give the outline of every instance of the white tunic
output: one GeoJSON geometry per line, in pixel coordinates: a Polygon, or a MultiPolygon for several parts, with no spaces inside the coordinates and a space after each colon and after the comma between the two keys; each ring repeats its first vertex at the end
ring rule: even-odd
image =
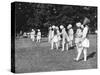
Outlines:
{"type": "Polygon", "coordinates": [[[31,34],[31,39],[34,39],[35,37],[35,31],[32,31],[31,34]]]}
{"type": "Polygon", "coordinates": [[[75,44],[76,43],[77,44],[81,41],[82,37],[82,31],[79,27],[76,32],[75,44]]]}
{"type": "Polygon", "coordinates": [[[49,30],[48,39],[49,43],[51,40],[52,34],[52,30],[49,30]]]}
{"type": "Polygon", "coordinates": [[[60,31],[58,29],[57,32],[58,40],[61,40],[60,31]]]}
{"type": "Polygon", "coordinates": [[[62,42],[65,43],[67,39],[67,43],[68,42],[70,41],[67,33],[65,30],[65,28],[64,28],[61,33],[62,35],[62,42]]]}
{"type": "Polygon", "coordinates": [[[58,42],[59,40],[58,39],[58,35],[56,35],[58,34],[54,35],[54,30],[52,30],[51,35],[51,41],[54,42],[58,42]]]}
{"type": "Polygon", "coordinates": [[[89,48],[90,45],[89,40],[86,36],[87,36],[88,31],[88,27],[86,27],[88,26],[84,27],[82,37],[82,46],[85,47],[89,48]]]}
{"type": "Polygon", "coordinates": [[[37,39],[41,39],[41,32],[37,32],[37,39]]]}
{"type": "Polygon", "coordinates": [[[73,39],[73,33],[74,33],[72,28],[68,30],[68,33],[70,41],[74,40],[73,39]]]}
{"type": "Polygon", "coordinates": [[[23,35],[24,36],[26,37],[27,35],[25,31],[23,35]]]}
{"type": "Polygon", "coordinates": [[[52,37],[52,42],[58,42],[59,40],[57,35],[54,35],[53,39],[52,37]]]}

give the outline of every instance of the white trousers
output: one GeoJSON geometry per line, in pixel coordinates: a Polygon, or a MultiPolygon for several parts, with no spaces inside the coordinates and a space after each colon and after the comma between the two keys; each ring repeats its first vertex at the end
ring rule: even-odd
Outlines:
{"type": "Polygon", "coordinates": [[[87,59],[87,49],[89,48],[81,47],[76,46],[77,48],[77,54],[78,52],[76,59],[78,61],[83,51],[84,57],[84,61],[88,60],[87,59]]]}
{"type": "Polygon", "coordinates": [[[35,40],[35,36],[33,35],[31,35],[32,42],[33,41],[35,40]]]}

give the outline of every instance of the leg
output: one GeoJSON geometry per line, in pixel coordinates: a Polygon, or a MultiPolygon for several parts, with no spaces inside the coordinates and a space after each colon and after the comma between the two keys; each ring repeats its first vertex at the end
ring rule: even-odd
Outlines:
{"type": "Polygon", "coordinates": [[[32,41],[34,41],[34,38],[32,38],[32,41]]]}
{"type": "Polygon", "coordinates": [[[33,40],[34,42],[34,38],[33,36],[33,40]]]}
{"type": "Polygon", "coordinates": [[[72,47],[72,39],[70,42],[70,46],[72,47]]]}
{"type": "Polygon", "coordinates": [[[82,52],[83,48],[77,48],[78,53],[77,56],[76,61],[78,61],[82,52]]]}
{"type": "Polygon", "coordinates": [[[68,43],[66,43],[66,49],[68,52],[68,43]]]}
{"type": "Polygon", "coordinates": [[[39,38],[39,42],[40,44],[40,40],[39,38]]]}
{"type": "Polygon", "coordinates": [[[38,39],[37,37],[37,41],[38,43],[38,39]]]}
{"type": "Polygon", "coordinates": [[[55,42],[51,41],[51,49],[53,49],[54,43],[55,42]]]}
{"type": "Polygon", "coordinates": [[[65,43],[63,42],[62,42],[62,51],[64,51],[64,47],[65,43]]]}
{"type": "MultiPolygon", "coordinates": [[[[76,46],[75,50],[76,48],[76,54],[78,54],[78,48],[77,44],[75,44],[76,46]]],[[[76,60],[76,58],[73,59],[76,60]]]]}
{"type": "Polygon", "coordinates": [[[84,61],[88,60],[87,59],[87,48],[85,48],[83,49],[84,57],[84,61]]]}
{"type": "Polygon", "coordinates": [[[58,42],[54,43],[56,44],[56,49],[58,49],[58,42]]]}
{"type": "Polygon", "coordinates": [[[32,36],[32,41],[34,41],[34,36],[32,36]]]}
{"type": "Polygon", "coordinates": [[[56,42],[58,43],[58,48],[60,45],[60,41],[56,42]]]}

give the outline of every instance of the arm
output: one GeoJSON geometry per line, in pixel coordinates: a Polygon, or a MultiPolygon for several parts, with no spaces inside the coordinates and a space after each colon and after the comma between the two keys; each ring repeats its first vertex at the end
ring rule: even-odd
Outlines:
{"type": "Polygon", "coordinates": [[[88,32],[88,27],[87,27],[85,28],[84,28],[82,36],[82,40],[83,42],[86,37],[88,32]]]}

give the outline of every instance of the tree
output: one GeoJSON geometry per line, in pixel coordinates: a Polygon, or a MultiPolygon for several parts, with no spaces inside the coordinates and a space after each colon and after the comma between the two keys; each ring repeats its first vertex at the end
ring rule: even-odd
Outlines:
{"type": "Polygon", "coordinates": [[[47,27],[47,30],[49,26],[54,24],[58,26],[60,26],[62,24],[66,26],[70,23],[74,26],[75,26],[75,23],[81,21],[83,24],[84,17],[88,17],[90,20],[90,25],[91,23],[90,29],[95,29],[93,28],[97,29],[97,23],[96,25],[97,20],[97,17],[94,16],[97,16],[97,7],[80,6],[72,6],[68,5],[48,4],[32,3],[17,3],[16,6],[16,21],[17,32],[19,32],[21,28],[22,29],[25,31],[29,31],[33,28],[37,28],[35,29],[41,28],[43,30],[44,28],[44,31],[47,27]]]}

